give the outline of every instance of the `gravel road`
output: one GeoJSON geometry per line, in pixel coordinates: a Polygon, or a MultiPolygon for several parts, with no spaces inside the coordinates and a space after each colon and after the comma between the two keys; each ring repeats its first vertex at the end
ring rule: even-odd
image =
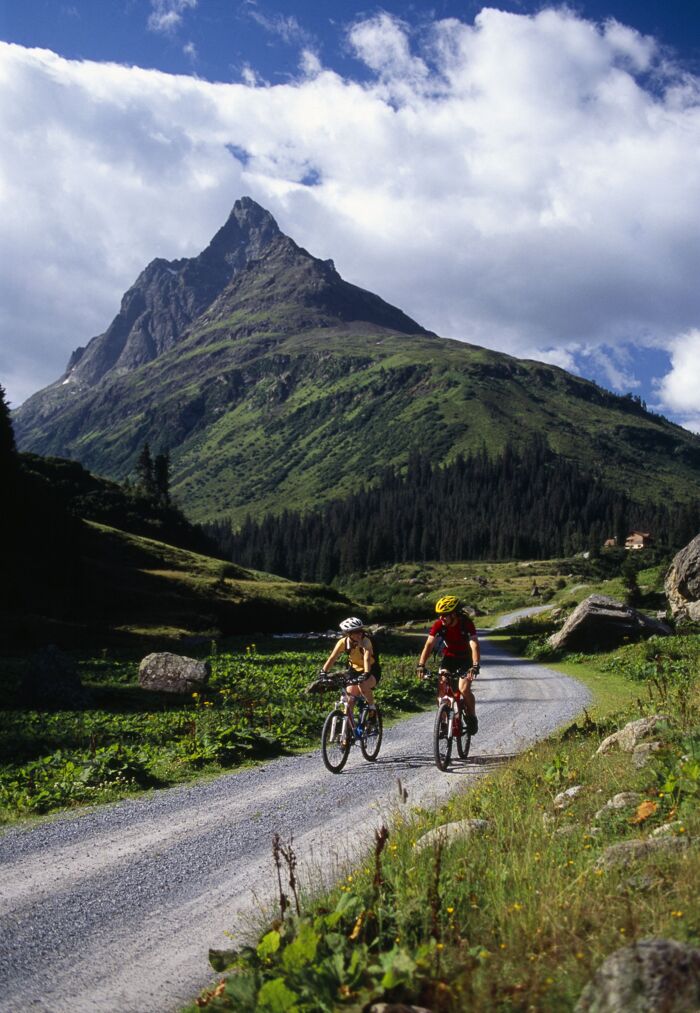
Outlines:
{"type": "Polygon", "coordinates": [[[386,730],[379,760],[369,765],[354,748],[344,772],[335,776],[325,770],[318,750],[301,756],[286,757],[191,787],[171,789],[25,828],[12,828],[0,835],[0,1011],[39,1010],[54,1013],[163,1013],[179,1009],[213,979],[207,960],[208,948],[228,948],[250,937],[264,908],[275,901],[271,840],[275,832],[293,840],[302,881],[331,881],[347,867],[358,848],[370,843],[374,829],[400,807],[397,777],[408,792],[408,805],[435,805],[529,744],[573,718],[588,703],[588,691],[578,683],[540,665],[514,659],[484,638],[482,673],[475,684],[480,727],[467,764],[457,761],[446,775],[432,762],[433,712],[420,713],[386,730]]]}

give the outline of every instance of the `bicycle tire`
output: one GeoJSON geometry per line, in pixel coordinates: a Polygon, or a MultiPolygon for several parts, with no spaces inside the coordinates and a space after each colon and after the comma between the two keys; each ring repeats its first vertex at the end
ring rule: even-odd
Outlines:
{"type": "Polygon", "coordinates": [[[344,767],[348,757],[351,745],[350,737],[346,735],[343,745],[343,736],[346,724],[346,715],[341,709],[333,709],[325,719],[322,731],[322,756],[324,764],[330,772],[339,773],[344,767]]]}
{"type": "Polygon", "coordinates": [[[471,741],[471,735],[468,729],[468,716],[464,708],[461,706],[459,717],[459,732],[456,738],[457,751],[460,759],[467,759],[469,754],[471,741]]]}
{"type": "Polygon", "coordinates": [[[451,703],[445,702],[439,706],[436,714],[434,726],[434,758],[437,766],[441,771],[446,771],[449,765],[451,756],[453,739],[452,732],[452,724],[451,703]]]}
{"type": "Polygon", "coordinates": [[[380,710],[377,708],[373,715],[365,711],[363,733],[360,741],[361,751],[365,760],[372,762],[376,760],[380,750],[383,733],[383,724],[380,710]]]}

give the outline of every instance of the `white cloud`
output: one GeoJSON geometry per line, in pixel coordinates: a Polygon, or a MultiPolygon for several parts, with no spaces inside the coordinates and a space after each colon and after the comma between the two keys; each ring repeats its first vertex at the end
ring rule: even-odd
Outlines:
{"type": "Polygon", "coordinates": [[[199,0],[151,0],[152,11],[148,20],[148,28],[153,31],[166,33],[171,32],[179,26],[183,19],[183,14],[186,10],[196,8],[199,0]]]}
{"type": "MultiPolygon", "coordinates": [[[[384,14],[350,27],[349,42],[372,76],[362,84],[328,71],[301,40],[300,80],[270,87],[249,67],[241,84],[221,84],[113,65],[68,61],[47,52],[0,44],[0,134],[12,140],[0,147],[0,256],[10,267],[0,279],[1,334],[12,335],[12,347],[0,350],[0,377],[14,372],[18,392],[57,378],[71,350],[105,328],[117,309],[120,295],[152,256],[190,256],[204,247],[238,196],[248,193],[273,212],[284,230],[318,257],[332,257],[344,277],[380,294],[438,333],[573,368],[600,348],[598,365],[612,381],[633,389],[636,365],[614,354],[622,344],[670,345],[668,335],[689,334],[700,326],[700,228],[700,90],[697,79],[675,71],[651,40],[613,21],[597,27],[563,8],[525,17],[485,8],[471,25],[453,19],[435,22],[422,36],[412,36],[405,24],[384,14]]],[[[700,383],[694,384],[683,411],[700,416],[700,383]]],[[[160,4],[160,14],[182,14],[185,4],[160,4]]],[[[666,404],[680,404],[668,377],[666,404]]]]}
{"type": "Polygon", "coordinates": [[[671,348],[671,370],[658,382],[658,394],[664,407],[684,419],[684,424],[700,433],[700,329],[695,328],[677,337],[673,342],[671,348]]]}

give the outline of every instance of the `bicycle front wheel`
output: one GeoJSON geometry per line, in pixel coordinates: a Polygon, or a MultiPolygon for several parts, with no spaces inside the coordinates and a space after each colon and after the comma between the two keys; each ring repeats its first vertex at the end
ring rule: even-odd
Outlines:
{"type": "Polygon", "coordinates": [[[364,727],[360,743],[362,755],[368,761],[372,762],[376,760],[381,746],[383,731],[383,726],[381,713],[378,708],[373,712],[365,712],[364,727]]]}
{"type": "Polygon", "coordinates": [[[346,715],[341,709],[335,709],[329,713],[325,720],[322,731],[322,755],[324,764],[328,770],[334,773],[339,773],[343,768],[347,760],[351,744],[346,715]]]}
{"type": "Polygon", "coordinates": [[[465,710],[461,706],[458,719],[458,730],[456,736],[456,742],[458,754],[461,759],[466,759],[469,754],[471,739],[471,735],[468,729],[468,716],[465,710]]]}
{"type": "Polygon", "coordinates": [[[434,728],[434,756],[437,767],[445,772],[450,762],[453,740],[452,717],[452,709],[450,703],[446,702],[439,706],[436,714],[434,728]]]}

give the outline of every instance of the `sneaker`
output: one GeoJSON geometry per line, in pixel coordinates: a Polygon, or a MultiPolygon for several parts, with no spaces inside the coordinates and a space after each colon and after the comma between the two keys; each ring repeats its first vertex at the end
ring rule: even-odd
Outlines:
{"type": "Polygon", "coordinates": [[[466,721],[467,729],[468,733],[472,736],[477,734],[478,730],[478,720],[476,715],[466,715],[466,721]]]}

